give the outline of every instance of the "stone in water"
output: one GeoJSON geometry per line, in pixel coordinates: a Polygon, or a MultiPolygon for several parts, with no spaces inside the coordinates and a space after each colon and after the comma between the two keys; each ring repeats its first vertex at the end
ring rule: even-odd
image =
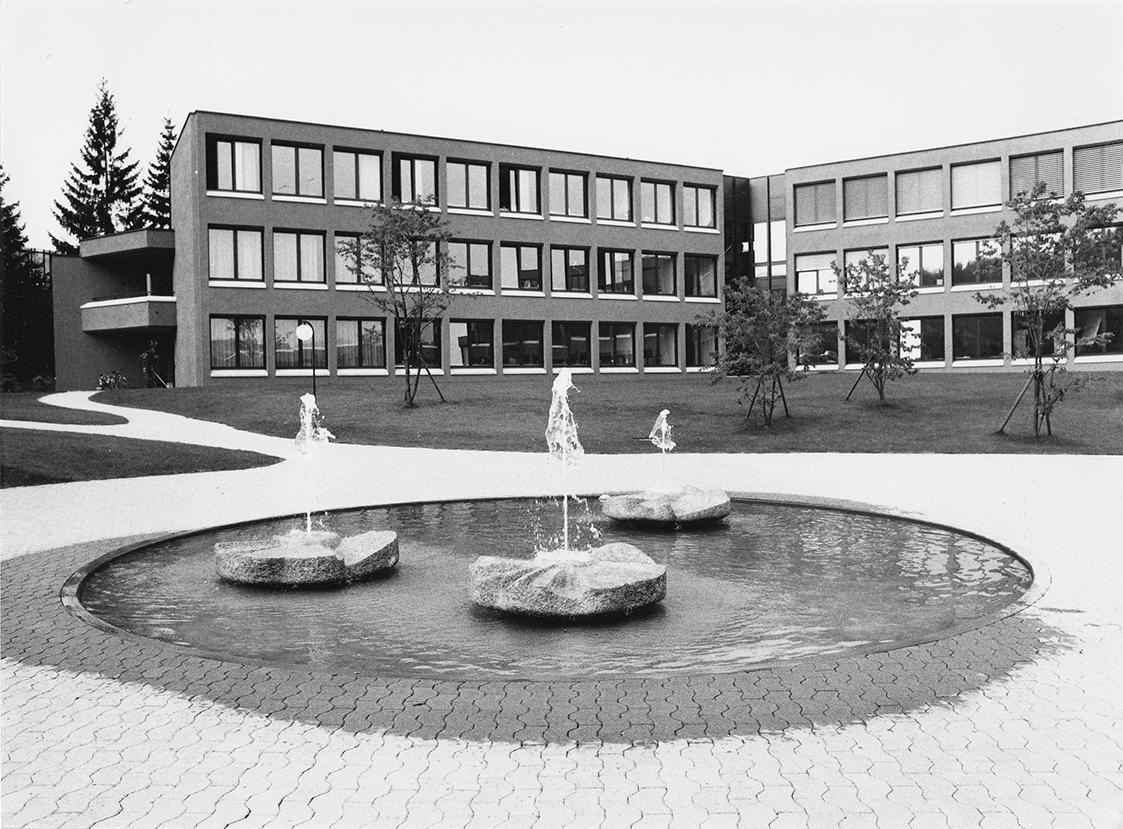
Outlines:
{"type": "Polygon", "coordinates": [[[295,531],[261,541],[239,542],[220,542],[215,545],[215,566],[219,577],[232,583],[286,586],[303,586],[342,583],[368,579],[395,566],[398,560],[398,547],[396,533],[384,531],[373,531],[342,539],[338,534],[327,531],[295,531]]]}
{"type": "Polygon", "coordinates": [[[728,516],[731,511],[730,499],[725,492],[718,490],[704,490],[696,487],[689,486],[669,491],[649,491],[619,495],[601,495],[602,512],[610,518],[620,521],[686,525],[713,522],[728,516]]]}

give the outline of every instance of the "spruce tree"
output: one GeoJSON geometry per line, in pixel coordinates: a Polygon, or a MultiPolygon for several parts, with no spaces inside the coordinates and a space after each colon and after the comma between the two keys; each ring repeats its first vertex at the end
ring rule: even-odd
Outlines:
{"type": "Polygon", "coordinates": [[[157,228],[170,228],[170,162],[176,139],[175,129],[172,120],[165,118],[155,159],[150,166],[144,183],[145,187],[143,221],[143,226],[157,228]]]}
{"type": "Polygon", "coordinates": [[[80,239],[118,232],[141,226],[143,219],[143,203],[140,198],[141,189],[137,181],[137,163],[130,160],[128,147],[118,152],[118,142],[121,136],[114,98],[103,78],[98,89],[98,100],[90,112],[90,119],[81,153],[81,164],[73,164],[63,188],[63,198],[54,204],[54,215],[60,226],[72,239],[50,237],[59,253],[75,253],[80,239]]]}
{"type": "Polygon", "coordinates": [[[19,387],[15,383],[28,381],[37,375],[50,375],[53,361],[53,342],[50,276],[48,272],[36,266],[31,257],[18,202],[10,202],[3,191],[10,179],[0,166],[0,350],[2,354],[4,391],[19,387]]]}

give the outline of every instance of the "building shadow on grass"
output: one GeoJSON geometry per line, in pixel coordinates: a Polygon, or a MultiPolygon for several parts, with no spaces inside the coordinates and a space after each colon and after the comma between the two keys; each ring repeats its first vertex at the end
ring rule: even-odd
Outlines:
{"type": "Polygon", "coordinates": [[[103,632],[65,610],[58,591],[70,574],[91,560],[136,539],[116,539],[32,554],[0,563],[3,656],[23,664],[105,677],[119,682],[156,689],[281,720],[355,732],[383,732],[410,737],[543,743],[576,741],[630,743],[779,733],[789,729],[845,725],[934,706],[955,706],[963,696],[1009,679],[1019,667],[1081,645],[1077,639],[1024,612],[948,639],[877,654],[808,661],[740,673],[652,679],[562,682],[480,682],[368,677],[346,672],[320,672],[299,667],[260,666],[200,657],[156,641],[103,632]]]}

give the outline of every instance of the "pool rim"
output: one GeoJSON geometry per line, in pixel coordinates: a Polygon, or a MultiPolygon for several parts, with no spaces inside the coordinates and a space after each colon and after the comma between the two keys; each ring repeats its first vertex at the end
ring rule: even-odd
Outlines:
{"type": "MultiPolygon", "coordinates": [[[[835,654],[818,654],[780,658],[743,666],[731,671],[706,671],[653,674],[629,678],[657,681],[684,677],[725,676],[791,667],[800,664],[870,656],[951,639],[971,631],[984,628],[1015,615],[1037,603],[1045,595],[1052,581],[1048,567],[1036,557],[977,532],[880,505],[841,499],[741,491],[727,491],[732,501],[824,510],[903,521],[965,536],[992,546],[1024,565],[1030,573],[1030,584],[1024,594],[996,610],[952,627],[888,644],[874,644],[835,654]]],[[[156,545],[218,531],[237,529],[272,521],[304,519],[304,511],[256,518],[159,535],[120,547],[91,560],[70,574],[59,590],[59,599],[67,612],[97,630],[131,640],[148,643],[185,656],[259,668],[304,671],[322,675],[352,674],[372,679],[467,683],[616,682],[630,677],[577,675],[542,678],[449,675],[435,676],[422,673],[372,673],[343,668],[241,656],[160,640],[116,625],[89,611],[78,598],[83,584],[95,572],[119,558],[156,545]]],[[[425,505],[490,501],[522,501],[561,497],[554,495],[490,496],[442,499],[417,499],[390,503],[359,505],[317,511],[324,514],[425,505]]],[[[596,500],[603,494],[623,494],[636,490],[622,489],[606,493],[584,494],[575,497],[596,500]]]]}

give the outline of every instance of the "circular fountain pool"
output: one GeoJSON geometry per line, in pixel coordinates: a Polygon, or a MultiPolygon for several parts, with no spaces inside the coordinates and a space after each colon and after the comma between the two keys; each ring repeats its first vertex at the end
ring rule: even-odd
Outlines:
{"type": "Polygon", "coordinates": [[[538,679],[627,677],[732,672],[782,660],[883,650],[937,637],[996,617],[1026,592],[1033,578],[1027,566],[996,545],[949,529],[889,517],[822,508],[736,500],[725,525],[686,534],[617,526],[600,517],[591,520],[602,541],[627,541],[668,567],[666,600],[631,617],[585,624],[542,624],[481,610],[468,599],[468,565],[480,555],[530,556],[534,538],[557,527],[559,507],[550,501],[508,500],[437,503],[366,509],[333,514],[324,523],[344,536],[381,528],[399,533],[401,558],[396,572],[386,578],[341,589],[285,590],[242,587],[224,583],[214,573],[214,542],[283,533],[300,524],[294,517],[176,537],[127,552],[96,567],[77,587],[80,604],[104,624],[222,659],[265,661],[388,676],[420,676],[442,679],[538,679]]]}

